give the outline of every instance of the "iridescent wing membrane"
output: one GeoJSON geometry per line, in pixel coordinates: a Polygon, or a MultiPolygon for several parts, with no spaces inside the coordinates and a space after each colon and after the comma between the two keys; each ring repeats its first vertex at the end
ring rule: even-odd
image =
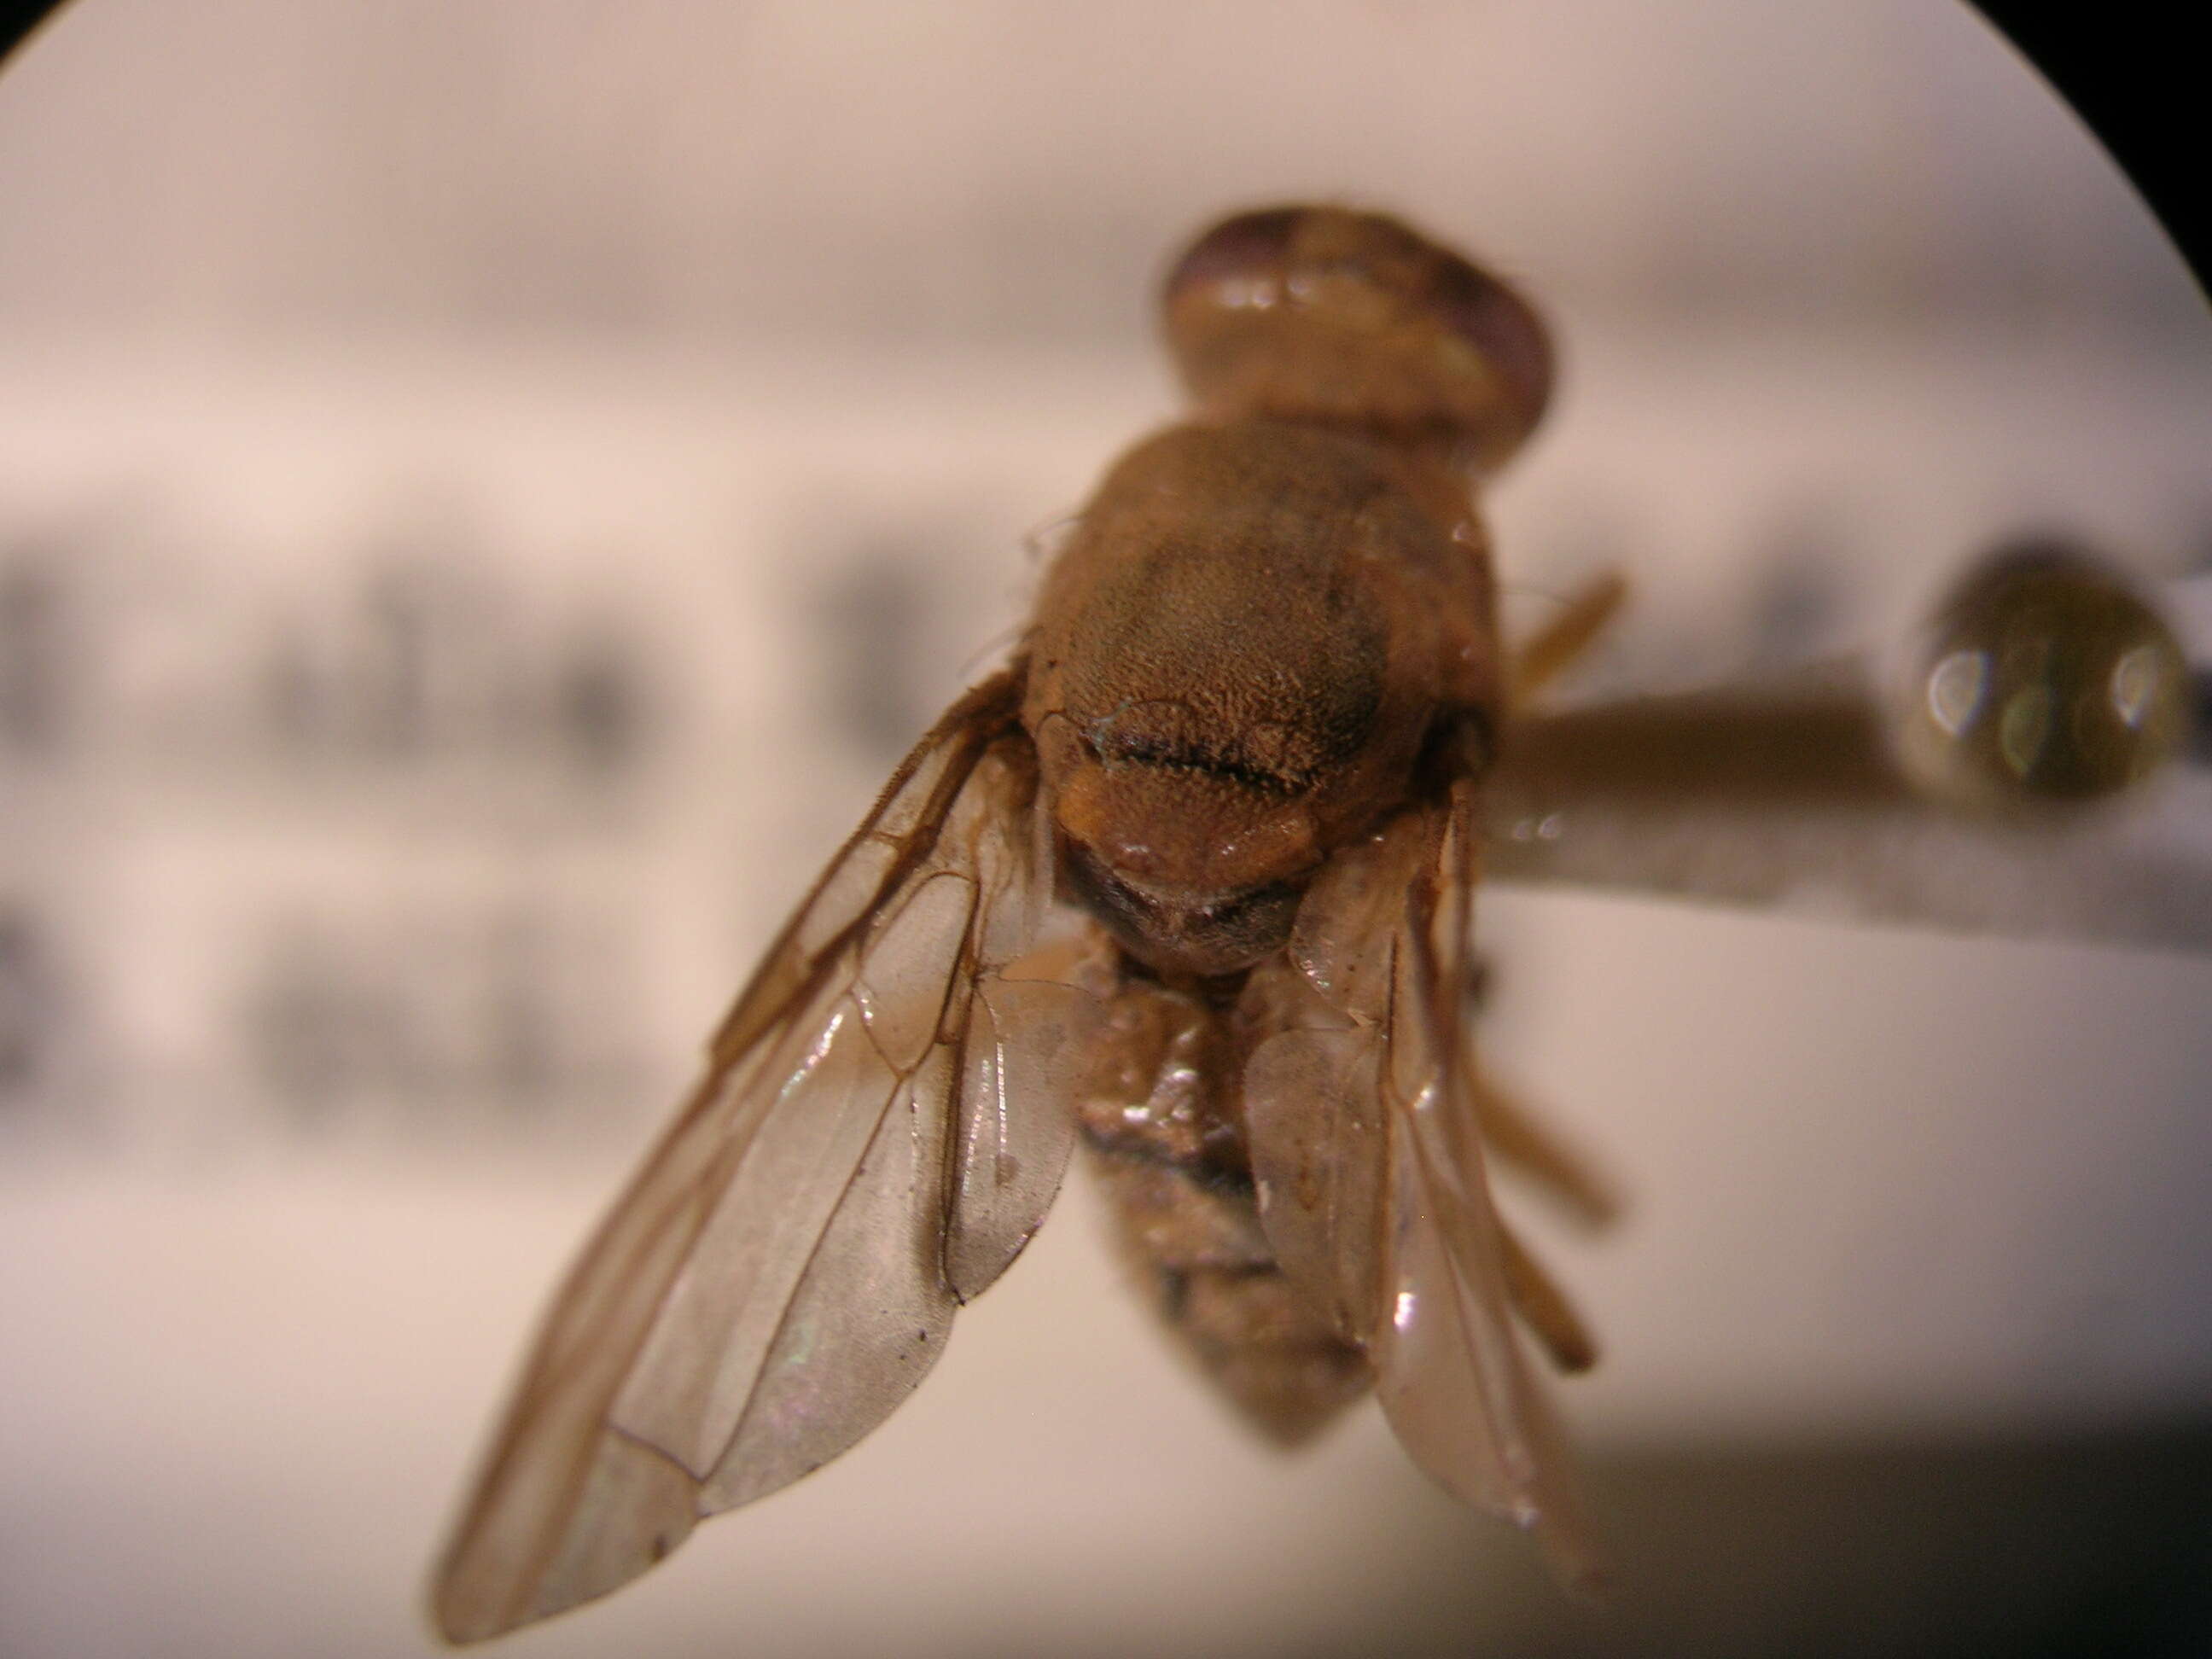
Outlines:
{"type": "Polygon", "coordinates": [[[987,1287],[1020,1250],[1058,1190],[1073,1137],[1055,1066],[1083,994],[1022,963],[1048,892],[1031,842],[1034,759],[1017,723],[1020,675],[1010,669],[969,692],[918,745],[787,927],[712,1043],[707,1075],[590,1242],[552,1305],[434,1587],[434,1616],[449,1640],[477,1640],[605,1593],[659,1560],[702,1516],[775,1491],[850,1446],[905,1398],[939,1353],[956,1306],[987,1287]]]}
{"type": "MultiPolygon", "coordinates": [[[[1082,979],[1071,953],[1033,950],[1051,884],[1018,665],[969,693],[916,748],[785,931],[712,1044],[707,1076],[585,1251],[553,1305],[436,1583],[434,1613],[450,1639],[479,1639],[606,1592],[660,1559],[701,1517],[775,1491],[850,1446],[905,1398],[939,1353],[956,1307],[991,1284],[1041,1221],[1065,1170],[1103,980],[1082,979]]],[[[1589,1363],[1588,1336],[1492,1207],[1483,1136],[1593,1216],[1605,1196],[1480,1080],[1462,1023],[1474,976],[1469,911],[1486,835],[1491,872],[1775,903],[1816,890],[1867,916],[2202,945],[2212,933],[2203,848],[2170,866],[2018,817],[2008,831],[1945,817],[1899,763],[1863,682],[1812,678],[1790,693],[1648,699],[1516,720],[1496,769],[1440,785],[1326,861],[1301,900],[1289,948],[1251,969],[1235,1010],[1244,1043],[1242,1115],[1260,1221],[1276,1262],[1309,1309],[1365,1356],[1392,1427],[1417,1462],[1449,1491],[1529,1528],[1570,1581],[1596,1570],[1544,1395],[1519,1352],[1516,1312],[1565,1369],[1589,1363]]],[[[1546,678],[1618,599],[1601,592],[1520,665],[1522,688],[1546,678]]],[[[2069,684],[2108,715],[2112,681],[2100,657],[2069,684]]],[[[2137,836],[2147,820],[2118,813],[2108,822],[2137,836]]]]}
{"type": "Polygon", "coordinates": [[[1564,1577],[1580,1583],[1595,1577],[1595,1557],[1541,1389],[1523,1362],[1510,1320],[1518,1250],[1492,1206],[1480,1135],[1479,1085],[1462,1024],[1474,968],[1470,930],[1480,825],[1474,785],[1461,781],[1434,803],[1401,813],[1370,841],[1333,859],[1307,895],[1287,955],[1257,969],[1247,995],[1255,1017],[1279,1029],[1256,1043],[1245,1075],[1245,1113],[1261,1215],[1283,1267],[1307,1299],[1368,1352],[1382,1407],[1398,1437],[1426,1473],[1459,1497],[1532,1529],[1564,1577]]]}

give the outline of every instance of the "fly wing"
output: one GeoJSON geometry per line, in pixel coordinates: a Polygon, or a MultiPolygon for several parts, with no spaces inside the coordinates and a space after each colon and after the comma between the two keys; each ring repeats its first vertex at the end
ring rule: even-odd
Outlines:
{"type": "Polygon", "coordinates": [[[1462,782],[1435,805],[1402,813],[1376,837],[1332,859],[1303,902],[1287,957],[1255,975],[1249,1011],[1273,1031],[1255,1046],[1246,1074],[1246,1121],[1262,1219],[1285,1270],[1310,1300],[1367,1348],[1386,1414],[1414,1461],[1454,1494],[1534,1530],[1563,1576],[1577,1583],[1595,1575],[1595,1559],[1543,1394],[1523,1360],[1511,1322],[1503,1232],[1488,1191],[1471,1066],[1460,1023],[1472,967],[1469,928],[1478,823],[1474,785],[1462,782]]]}
{"type": "Polygon", "coordinates": [[[1404,921],[1393,952],[1393,988],[1386,1033],[1391,1152],[1383,1305],[1370,1345],[1379,1395],[1395,1433],[1423,1468],[1450,1491],[1534,1532],[1557,1570],[1571,1583],[1589,1583],[1598,1575],[1596,1555],[1544,1393],[1524,1361],[1510,1317],[1503,1230],[1491,1198],[1480,1138],[1471,1058],[1460,1026],[1473,971],[1470,908],[1477,871],[1479,820],[1474,786],[1462,781],[1420,825],[1427,853],[1408,892],[1404,921]]]}
{"type": "Polygon", "coordinates": [[[1019,674],[1011,670],[971,691],[915,749],[781,935],[712,1043],[707,1075],[590,1241],[553,1304],[433,1589],[435,1620],[449,1640],[478,1640],[606,1592],[660,1559],[702,1516],[750,1500],[801,1476],[855,1442],[903,1400],[936,1358],[956,1305],[985,1289],[1020,1249],[1056,1193],[1073,1141],[1073,1121],[1056,1066],[1079,994],[1024,962],[1045,895],[1030,836],[1034,757],[1018,725],[1019,674]]]}
{"type": "Polygon", "coordinates": [[[1927,799],[1893,760],[1884,712],[1869,682],[1836,673],[1794,683],[1628,699],[1515,720],[1496,769],[1484,781],[1487,874],[1503,882],[1568,883],[2001,935],[2063,937],[2191,951],[2212,948],[2212,780],[2201,767],[2180,766],[2112,801],[2013,817],[1967,813],[1927,799]]]}

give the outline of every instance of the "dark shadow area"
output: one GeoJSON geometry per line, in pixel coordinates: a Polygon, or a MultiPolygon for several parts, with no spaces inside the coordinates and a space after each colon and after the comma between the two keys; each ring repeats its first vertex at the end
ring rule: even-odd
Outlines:
{"type": "Polygon", "coordinates": [[[1333,1629],[1303,1651],[1314,1655],[1689,1656],[1773,1659],[1916,1656],[1922,1659],[2154,1656],[2166,1659],[2212,1653],[2212,1426],[2061,1441],[1631,1453],[1590,1460],[1589,1493],[1613,1549],[1614,1589],[1604,1606],[1579,1607],[1554,1590],[1529,1558],[1505,1563],[1460,1534],[1407,1541],[1401,1624],[1333,1629]]]}

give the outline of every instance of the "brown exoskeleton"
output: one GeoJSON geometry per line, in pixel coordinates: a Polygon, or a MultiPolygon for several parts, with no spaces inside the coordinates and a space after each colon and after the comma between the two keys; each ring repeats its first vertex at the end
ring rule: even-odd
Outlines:
{"type": "Polygon", "coordinates": [[[1487,544],[1469,493],[1537,424],[1552,379],[1542,325],[1507,287],[1392,219],[1329,207],[1240,215],[1201,237],[1167,279],[1166,325],[1196,410],[1114,465],[1050,568],[1014,660],[962,698],[916,747],[781,934],[712,1042],[706,1076],[596,1234],[556,1297],[436,1580],[434,1611],[448,1638],[480,1639],[604,1593],[652,1565],[708,1515],[777,1490],[851,1445],[896,1407],[934,1361],[956,1308],[992,1284],[1042,1220],[1077,1139],[1089,1145],[1139,1275],[1183,1346],[1255,1425],[1285,1443],[1308,1435],[1370,1386],[1414,1460],[1450,1490],[1528,1526],[1566,1577],[1586,1575],[1592,1557],[1512,1316],[1567,1370],[1594,1358],[1582,1324],[1492,1207],[1483,1143],[1594,1218],[1610,1203],[1590,1174],[1478,1076],[1461,1024],[1477,978],[1468,930],[1480,845],[1504,872],[1771,902],[1808,887],[1875,916],[2202,947],[2212,915],[2140,856],[2100,862],[2091,839],[2048,835],[2051,812],[2136,788],[2184,745],[2189,665],[2165,624],[2108,573],[2052,545],[2011,550],[1953,593],[1901,702],[1826,671],[1777,687],[1619,701],[1532,720],[1519,705],[1589,641],[1621,594],[1601,581],[1513,656],[1500,654],[1487,544]],[[1992,839],[1960,809],[2024,830],[1992,839]]]}
{"type": "Polygon", "coordinates": [[[1276,1437],[1298,1439],[1372,1385],[1412,1455],[1450,1489],[1533,1527],[1571,1574],[1589,1559],[1509,1316],[1516,1308],[1563,1364],[1588,1364],[1589,1339],[1492,1211],[1478,1130],[1591,1210],[1602,1194],[1474,1075],[1462,1033],[1481,782],[1505,696],[1566,656],[1611,602],[1600,589],[1508,674],[1495,623],[1488,547],[1468,487],[1528,437],[1547,400],[1551,357],[1537,316],[1506,286],[1392,219],[1334,208],[1291,208],[1233,217],[1196,242],[1166,283],[1167,331],[1197,406],[1113,466],[1051,568],[1015,659],[961,699],[916,748],[773,948],[713,1042],[708,1072],[562,1286],[438,1577],[434,1613],[450,1639],[482,1638],[603,1593],[653,1564],[706,1515],[780,1488],[855,1442],[903,1399],[935,1358],[955,1308],[990,1285],[1042,1221],[1077,1138],[1093,1148],[1131,1249],[1172,1327],[1228,1395],[1276,1437]],[[1072,937],[1047,936],[1054,896],[1076,915],[1072,937]]]}
{"type": "MultiPolygon", "coordinates": [[[[1022,723],[1035,742],[1061,888],[1111,935],[1120,960],[1103,995],[1107,1071],[1078,1085],[1079,1126],[1169,1324],[1259,1425],[1285,1442],[1304,1437],[1375,1381],[1386,1236],[1392,1122],[1383,1060],[1420,1049],[1426,1071],[1400,1106],[1432,1088],[1436,1117],[1510,1110],[1467,1075],[1447,1040],[1468,972],[1463,911],[1473,878],[1472,789],[1487,763],[1504,688],[1487,545],[1467,481],[1510,455],[1541,415],[1551,371],[1541,323],[1511,290],[1392,221],[1340,210],[1291,209],[1234,218],[1200,240],[1168,279],[1167,328],[1200,415],[1140,444],[1110,471],[1043,586],[1030,641],[1022,723]]],[[[1473,1148],[1437,1146],[1438,1164],[1471,1185],[1462,1266],[1496,1255],[1506,1285],[1565,1364],[1587,1365],[1592,1348],[1560,1299],[1490,1215],[1473,1148]]],[[[1442,1385],[1385,1368],[1379,1374],[1401,1431],[1446,1485],[1497,1503],[1498,1475],[1422,1441],[1416,1391],[1442,1385]]],[[[1594,1184],[1516,1117],[1507,1127],[1587,1209],[1605,1206],[1594,1184]]],[[[1582,630],[1611,602],[1604,589],[1573,615],[1582,630]]]]}

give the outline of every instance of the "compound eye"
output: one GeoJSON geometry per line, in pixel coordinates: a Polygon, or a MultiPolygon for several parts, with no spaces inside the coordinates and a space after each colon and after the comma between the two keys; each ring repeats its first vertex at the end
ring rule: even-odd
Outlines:
{"type": "Polygon", "coordinates": [[[1203,234],[1172,267],[1162,295],[1169,337],[1186,382],[1201,404],[1238,414],[1266,414],[1358,423],[1396,434],[1449,434],[1468,462],[1486,471],[1503,463],[1535,428],[1550,399],[1555,368],[1548,333],[1534,309],[1508,285],[1455,252],[1386,216],[1335,208],[1272,208],[1234,216],[1203,234]]]}
{"type": "Polygon", "coordinates": [[[1282,283],[1293,238],[1309,210],[1304,208],[1279,208],[1245,212],[1227,219],[1202,234],[1176,262],[1164,284],[1164,301],[1170,306],[1182,295],[1206,289],[1225,289],[1222,303],[1266,303],[1273,296],[1267,290],[1282,283]],[[1239,294],[1239,285],[1252,291],[1239,294]]]}

